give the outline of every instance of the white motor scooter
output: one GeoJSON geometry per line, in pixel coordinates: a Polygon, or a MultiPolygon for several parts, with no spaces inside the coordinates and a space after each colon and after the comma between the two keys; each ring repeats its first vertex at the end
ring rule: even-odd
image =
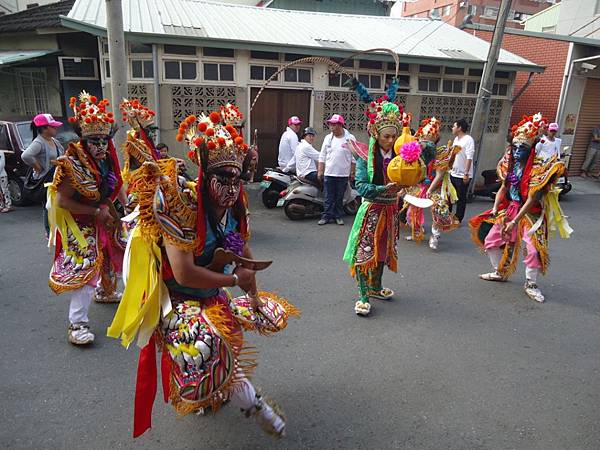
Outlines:
{"type": "Polygon", "coordinates": [[[262,199],[263,203],[266,208],[275,208],[278,204],[280,197],[280,193],[288,188],[290,185],[296,178],[292,173],[287,173],[278,168],[265,168],[265,172],[262,178],[261,184],[262,192],[262,199]]]}
{"type": "MultiPolygon", "coordinates": [[[[281,198],[279,199],[278,206],[283,206],[285,214],[291,220],[300,220],[305,218],[318,216],[324,211],[324,196],[323,191],[313,184],[307,182],[297,178],[296,181],[289,186],[287,190],[281,193],[281,198]]],[[[361,203],[361,198],[357,191],[348,184],[344,197],[343,206],[344,212],[349,215],[355,215],[361,203]]]]}

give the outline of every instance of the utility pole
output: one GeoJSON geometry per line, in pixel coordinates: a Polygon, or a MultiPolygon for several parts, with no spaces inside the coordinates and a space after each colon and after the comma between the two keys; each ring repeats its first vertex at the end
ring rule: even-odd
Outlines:
{"type": "MultiPolygon", "coordinates": [[[[116,117],[120,117],[118,109],[121,101],[128,96],[127,73],[127,62],[123,24],[122,0],[105,0],[107,23],[107,34],[109,53],[109,59],[111,79],[111,103],[113,112],[116,117]]],[[[125,133],[125,129],[122,125],[114,136],[115,145],[118,149],[125,141],[126,137],[125,133]]]]}
{"type": "Polygon", "coordinates": [[[486,63],[485,63],[473,117],[471,132],[475,142],[475,152],[473,164],[473,177],[469,190],[470,195],[473,192],[477,175],[478,163],[484,134],[487,128],[490,104],[495,75],[496,67],[501,47],[504,31],[511,5],[512,0],[502,0],[499,10],[489,51],[486,63]]]}

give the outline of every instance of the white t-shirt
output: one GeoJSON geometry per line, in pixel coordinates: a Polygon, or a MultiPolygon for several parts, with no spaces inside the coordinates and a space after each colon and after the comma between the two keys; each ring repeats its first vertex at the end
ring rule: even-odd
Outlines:
{"type": "MultiPolygon", "coordinates": [[[[475,144],[473,138],[469,135],[465,134],[462,138],[456,137],[453,142],[453,146],[460,146],[461,148],[460,152],[456,155],[453,166],[450,172],[451,176],[458,178],[464,178],[467,160],[473,160],[475,151],[475,144]]],[[[469,178],[473,178],[473,164],[471,163],[468,174],[469,178]]]]}
{"type": "Polygon", "coordinates": [[[535,148],[536,156],[540,157],[546,160],[550,159],[552,156],[557,155],[560,159],[560,154],[561,138],[555,138],[554,141],[550,141],[547,137],[543,137],[538,143],[535,148]]]}
{"type": "MultiPolygon", "coordinates": [[[[298,145],[298,135],[289,127],[287,127],[286,131],[282,134],[279,145],[278,159],[278,163],[279,167],[283,169],[287,167],[291,160],[293,160],[296,148],[298,145]]],[[[292,166],[292,171],[294,168],[292,166]]]]}
{"type": "Polygon", "coordinates": [[[347,144],[348,140],[355,140],[354,136],[346,130],[344,130],[344,136],[340,138],[334,137],[332,132],[325,137],[320,153],[319,162],[325,163],[325,168],[324,175],[335,177],[350,177],[352,164],[356,162],[347,144]]]}
{"type": "Polygon", "coordinates": [[[300,177],[304,177],[309,173],[317,171],[317,164],[320,154],[310,143],[303,139],[296,148],[295,157],[296,174],[300,177]]]}

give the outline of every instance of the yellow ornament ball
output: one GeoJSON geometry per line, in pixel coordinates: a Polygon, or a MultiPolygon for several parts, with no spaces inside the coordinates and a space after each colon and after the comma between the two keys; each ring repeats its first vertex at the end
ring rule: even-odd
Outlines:
{"type": "Polygon", "coordinates": [[[422,161],[419,159],[413,162],[407,162],[400,156],[395,156],[390,162],[387,169],[387,174],[390,181],[402,186],[414,186],[420,183],[424,177],[425,171],[425,167],[422,161]]]}
{"type": "Polygon", "coordinates": [[[412,135],[409,127],[404,127],[402,131],[402,133],[397,139],[395,142],[394,147],[395,154],[398,155],[402,146],[406,143],[415,141],[418,140],[414,137],[412,135]]]}

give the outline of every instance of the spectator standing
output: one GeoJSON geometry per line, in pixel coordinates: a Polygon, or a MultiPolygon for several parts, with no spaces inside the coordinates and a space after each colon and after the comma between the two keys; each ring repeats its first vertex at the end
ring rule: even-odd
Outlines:
{"type": "Polygon", "coordinates": [[[298,133],[300,130],[302,121],[298,116],[293,116],[288,119],[288,126],[283,134],[282,134],[279,145],[278,160],[278,167],[283,170],[290,166],[292,172],[295,172],[295,164],[293,162],[296,148],[299,142],[298,137],[298,133]]]}
{"type": "MultiPolygon", "coordinates": [[[[58,140],[55,138],[62,123],[56,120],[49,114],[38,114],[32,119],[31,128],[34,138],[30,145],[22,152],[21,157],[24,163],[33,169],[33,181],[38,181],[41,185],[52,180],[54,169],[52,162],[64,153],[64,149],[58,140]]],[[[47,213],[45,206],[46,201],[44,196],[44,204],[43,220],[45,229],[47,234],[49,233],[49,227],[47,213]]],[[[45,192],[47,188],[41,187],[45,192]]]]}
{"type": "Polygon", "coordinates": [[[475,151],[475,146],[473,138],[467,134],[469,127],[468,123],[465,119],[461,119],[453,124],[452,132],[455,136],[452,146],[461,146],[460,152],[456,154],[453,166],[450,172],[450,179],[457,192],[458,198],[456,205],[456,216],[461,223],[465,214],[468,191],[469,184],[473,176],[473,159],[475,151]]]}
{"type": "Polygon", "coordinates": [[[343,225],[343,199],[348,184],[348,180],[354,177],[355,160],[348,146],[348,141],[356,139],[349,131],[344,128],[345,121],[342,115],[334,114],[327,122],[330,132],[325,138],[320,152],[318,173],[320,181],[324,179],[324,195],[325,209],[318,224],[323,225],[335,220],[338,225],[343,225]]]}
{"type": "Polygon", "coordinates": [[[12,202],[8,185],[8,177],[7,173],[5,169],[6,159],[4,151],[0,150],[0,213],[6,213],[12,211],[12,202]]]}
{"type": "Polygon", "coordinates": [[[581,171],[582,171],[581,176],[584,177],[588,177],[593,176],[594,178],[598,178],[600,174],[592,175],[590,174],[590,170],[594,167],[600,155],[600,126],[596,126],[592,132],[592,136],[581,171]]]}
{"type": "Polygon", "coordinates": [[[555,156],[560,159],[561,155],[560,150],[562,140],[560,138],[556,138],[556,134],[559,128],[558,123],[550,123],[547,129],[544,137],[543,135],[535,147],[536,156],[548,160],[555,156]]]}
{"type": "Polygon", "coordinates": [[[169,157],[169,150],[168,146],[164,143],[160,143],[158,144],[157,144],[156,148],[159,152],[161,160],[162,159],[170,158],[169,157]]]}
{"type": "Polygon", "coordinates": [[[312,127],[306,127],[302,134],[302,139],[295,151],[295,157],[296,175],[300,178],[305,179],[314,184],[318,184],[318,174],[317,167],[320,155],[320,152],[313,147],[317,133],[312,127]]]}

